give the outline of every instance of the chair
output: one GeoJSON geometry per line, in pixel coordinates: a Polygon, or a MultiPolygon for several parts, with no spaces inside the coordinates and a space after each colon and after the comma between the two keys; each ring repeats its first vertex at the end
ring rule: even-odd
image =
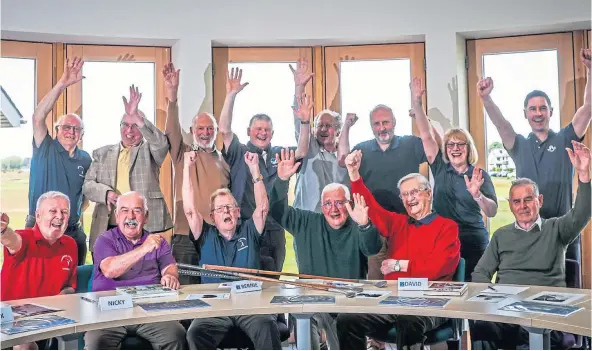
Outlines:
{"type": "MultiPolygon", "coordinates": [[[[217,348],[220,349],[255,349],[254,345],[250,339],[241,329],[233,327],[225,336],[217,348]]],[[[290,332],[286,322],[286,318],[284,314],[281,313],[277,315],[277,321],[280,338],[282,342],[286,341],[290,336],[290,332]]]]}
{"type": "MultiPolygon", "coordinates": [[[[461,350],[462,324],[463,319],[452,319],[452,318],[440,326],[432,330],[428,331],[425,335],[426,338],[425,345],[432,345],[444,342],[447,342],[448,346],[448,350],[456,349],[461,350]]],[[[465,260],[461,257],[454,275],[453,280],[459,282],[464,282],[465,272],[465,260]]],[[[386,337],[376,337],[373,335],[369,336],[375,339],[388,343],[396,343],[396,328],[391,328],[388,332],[386,337]]]]}

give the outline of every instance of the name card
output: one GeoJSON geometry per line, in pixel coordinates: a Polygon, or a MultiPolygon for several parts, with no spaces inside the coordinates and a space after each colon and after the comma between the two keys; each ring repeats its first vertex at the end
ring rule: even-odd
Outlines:
{"type": "Polygon", "coordinates": [[[428,279],[426,278],[399,278],[398,281],[398,290],[406,291],[410,291],[425,290],[428,288],[428,279]]]}
{"type": "Polygon", "coordinates": [[[127,295],[117,295],[113,296],[99,297],[99,306],[101,311],[105,311],[122,309],[133,308],[132,296],[127,295]]]}
{"type": "Polygon", "coordinates": [[[13,320],[14,318],[11,306],[2,306],[1,309],[0,313],[1,315],[1,323],[14,321],[13,320]]]}
{"type": "Polygon", "coordinates": [[[241,281],[237,281],[232,283],[231,293],[242,293],[247,292],[258,291],[262,290],[262,282],[256,281],[245,280],[241,281]]]}

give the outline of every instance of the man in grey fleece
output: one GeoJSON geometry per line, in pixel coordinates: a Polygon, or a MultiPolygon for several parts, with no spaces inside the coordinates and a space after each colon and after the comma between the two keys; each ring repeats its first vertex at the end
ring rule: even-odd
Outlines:
{"type": "MultiPolygon", "coordinates": [[[[539,194],[538,186],[530,179],[520,178],[512,182],[510,190],[510,208],[516,219],[515,223],[499,228],[494,234],[489,245],[472,274],[473,282],[490,282],[496,271],[499,284],[531,285],[565,287],[565,256],[568,245],[575,239],[588,223],[591,215],[590,150],[582,143],[572,141],[573,149],[566,149],[571,162],[578,173],[579,182],[575,205],[570,211],[561,217],[546,219],[541,219],[539,212],[543,202],[543,195],[539,194]]],[[[523,328],[517,325],[479,321],[475,321],[470,329],[474,349],[515,349],[519,345],[527,344],[529,339],[528,332],[523,328]]],[[[552,346],[561,346],[562,333],[554,331],[550,333],[552,346]]]]}

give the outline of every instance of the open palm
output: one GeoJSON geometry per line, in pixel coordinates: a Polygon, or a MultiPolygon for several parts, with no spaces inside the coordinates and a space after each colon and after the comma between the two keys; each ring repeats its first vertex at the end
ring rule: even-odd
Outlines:
{"type": "Polygon", "coordinates": [[[281,157],[276,153],[276,160],[278,160],[277,170],[277,174],[279,178],[285,181],[289,180],[291,176],[295,174],[297,170],[301,163],[302,162],[295,162],[295,153],[293,150],[281,149],[281,157]]]}
{"type": "Polygon", "coordinates": [[[308,61],[306,58],[302,58],[297,61],[297,68],[295,69],[289,64],[290,69],[293,73],[295,86],[299,86],[304,87],[311,79],[315,73],[308,73],[308,61]]]}
{"type": "Polygon", "coordinates": [[[363,196],[358,193],[353,194],[355,207],[352,209],[351,205],[348,201],[346,204],[346,208],[351,218],[359,225],[366,225],[368,222],[368,206],[367,206],[363,196]]]}
{"type": "Polygon", "coordinates": [[[573,151],[568,148],[566,149],[568,153],[571,162],[575,169],[580,173],[584,173],[589,172],[590,162],[591,157],[590,150],[585,144],[576,141],[572,141],[573,151]]]}
{"type": "Polygon", "coordinates": [[[471,179],[469,180],[467,175],[465,173],[464,177],[465,183],[467,187],[467,189],[474,198],[478,197],[480,192],[480,189],[484,182],[484,180],[482,174],[482,170],[476,167],[475,167],[473,171],[473,173],[471,179]]]}
{"type": "Polygon", "coordinates": [[[248,82],[241,84],[242,74],[242,69],[236,68],[232,68],[228,75],[227,80],[226,86],[227,94],[237,94],[245,88],[249,84],[248,82]]]}
{"type": "Polygon", "coordinates": [[[71,60],[67,59],[64,65],[64,70],[62,75],[59,81],[66,86],[72,85],[80,81],[84,78],[82,75],[82,69],[84,62],[80,57],[75,57],[71,60]]]}

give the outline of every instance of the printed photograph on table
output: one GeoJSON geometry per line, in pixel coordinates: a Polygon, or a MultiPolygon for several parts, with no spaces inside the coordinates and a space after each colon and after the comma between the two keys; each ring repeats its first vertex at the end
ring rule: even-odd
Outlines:
{"type": "Polygon", "coordinates": [[[177,290],[171,289],[160,284],[153,284],[149,285],[137,286],[121,287],[117,287],[116,290],[117,294],[122,295],[128,295],[132,296],[132,299],[139,299],[150,298],[163,297],[176,296],[180,293],[177,290]]]}
{"type": "Polygon", "coordinates": [[[365,298],[376,299],[388,296],[393,292],[389,291],[371,290],[370,290],[364,290],[363,292],[359,293],[354,297],[359,298],[365,298]]]}
{"type": "Polygon", "coordinates": [[[142,303],[138,304],[141,308],[148,312],[153,312],[184,309],[211,307],[209,304],[201,300],[196,299],[194,300],[186,300],[166,302],[150,303],[142,303]]]}
{"type": "Polygon", "coordinates": [[[541,302],[549,304],[553,304],[566,305],[570,304],[576,301],[585,296],[584,294],[580,294],[560,293],[553,292],[543,291],[527,298],[526,297],[525,301],[541,302]]]}
{"type": "Polygon", "coordinates": [[[424,291],[424,295],[431,295],[452,296],[460,296],[464,294],[468,289],[468,285],[464,283],[432,283],[428,288],[428,289],[424,291]]]}
{"type": "Polygon", "coordinates": [[[498,303],[507,299],[509,295],[499,294],[481,293],[477,295],[472,297],[467,301],[476,302],[498,303]]]}
{"type": "Polygon", "coordinates": [[[186,299],[186,300],[207,299],[229,299],[230,297],[230,293],[211,293],[207,294],[189,294],[186,299]]]}
{"type": "Polygon", "coordinates": [[[63,310],[59,309],[56,309],[45,306],[34,304],[23,304],[25,305],[12,306],[12,310],[15,318],[21,318],[34,316],[43,314],[54,313],[63,310]]]}
{"type": "Polygon", "coordinates": [[[499,308],[499,310],[515,312],[526,312],[547,314],[554,315],[563,316],[567,316],[584,309],[581,307],[571,306],[557,305],[537,302],[527,301],[518,301],[511,304],[499,308]]]}
{"type": "Polygon", "coordinates": [[[9,335],[18,334],[43,329],[50,328],[62,325],[77,323],[74,320],[67,318],[55,315],[48,315],[48,316],[25,319],[16,320],[12,322],[4,323],[1,324],[1,333],[9,335]]]}
{"type": "Polygon", "coordinates": [[[274,296],[270,303],[273,304],[335,304],[335,296],[311,295],[304,296],[300,295],[296,295],[292,296],[274,296]]]}
{"type": "Polygon", "coordinates": [[[451,299],[445,298],[436,298],[414,297],[390,296],[385,299],[379,302],[379,305],[394,305],[406,307],[423,307],[442,308],[446,306],[451,299]]]}

